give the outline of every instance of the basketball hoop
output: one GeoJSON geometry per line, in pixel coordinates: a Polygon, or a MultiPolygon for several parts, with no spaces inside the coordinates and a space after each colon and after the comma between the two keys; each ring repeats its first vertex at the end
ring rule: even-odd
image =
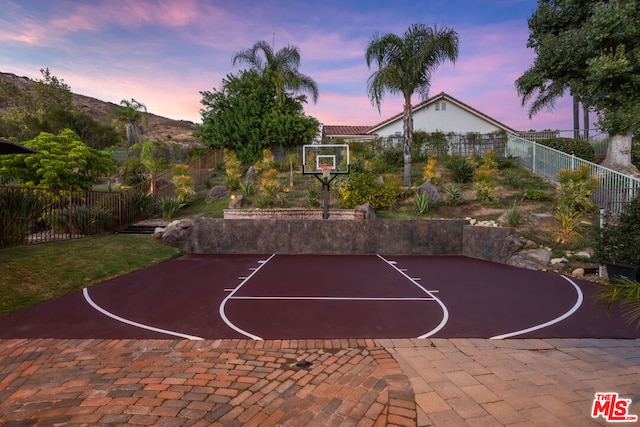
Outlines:
{"type": "Polygon", "coordinates": [[[333,165],[329,164],[323,164],[319,165],[320,170],[321,168],[323,179],[328,180],[330,176],[331,170],[333,169],[333,165]]]}

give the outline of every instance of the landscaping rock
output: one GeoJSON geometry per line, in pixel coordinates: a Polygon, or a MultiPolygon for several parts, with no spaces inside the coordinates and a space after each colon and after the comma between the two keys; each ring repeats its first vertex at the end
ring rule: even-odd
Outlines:
{"type": "Polygon", "coordinates": [[[434,185],[428,182],[424,183],[418,187],[417,191],[423,193],[429,194],[431,197],[433,201],[442,201],[443,199],[442,195],[439,193],[438,188],[434,185]]]}
{"type": "Polygon", "coordinates": [[[575,277],[584,277],[585,273],[585,269],[583,268],[575,268],[571,273],[572,276],[575,277]]]}
{"type": "Polygon", "coordinates": [[[166,245],[182,248],[189,239],[193,228],[194,222],[190,219],[181,219],[183,220],[178,220],[171,223],[166,227],[162,235],[161,239],[166,245]]]}
{"type": "Polygon", "coordinates": [[[205,199],[205,203],[212,203],[216,201],[226,197],[230,194],[230,190],[224,186],[219,185],[211,188],[208,193],[205,199]]]}
{"type": "Polygon", "coordinates": [[[550,263],[551,257],[551,253],[548,249],[539,248],[541,249],[523,250],[509,258],[506,263],[518,267],[538,270],[539,269],[546,269],[550,263]]]}
{"type": "Polygon", "coordinates": [[[508,260],[512,256],[518,252],[523,249],[526,239],[516,234],[511,234],[505,238],[504,243],[501,249],[498,256],[498,260],[501,261],[508,260]]]}
{"type": "Polygon", "coordinates": [[[165,231],[165,228],[163,227],[156,227],[153,234],[154,238],[159,239],[161,239],[165,231]]]}
{"type": "Polygon", "coordinates": [[[235,209],[240,208],[245,205],[246,200],[243,195],[238,195],[230,200],[229,207],[231,209],[235,209]]]}
{"type": "Polygon", "coordinates": [[[256,173],[255,168],[253,165],[249,167],[245,175],[245,180],[249,181],[253,181],[255,178],[256,173]]]}
{"type": "Polygon", "coordinates": [[[357,206],[353,209],[359,211],[363,211],[365,212],[364,219],[376,219],[376,216],[375,211],[372,206],[369,202],[357,206]]]}
{"type": "Polygon", "coordinates": [[[529,221],[531,222],[534,227],[544,229],[552,229],[558,225],[558,220],[553,214],[548,212],[542,213],[531,213],[529,217],[529,221]]]}

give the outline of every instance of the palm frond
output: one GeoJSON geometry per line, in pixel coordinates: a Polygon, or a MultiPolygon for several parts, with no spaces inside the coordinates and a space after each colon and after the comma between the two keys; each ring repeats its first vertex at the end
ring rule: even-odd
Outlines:
{"type": "Polygon", "coordinates": [[[608,314],[615,304],[619,304],[622,315],[626,322],[630,324],[637,321],[636,327],[640,328],[640,282],[623,277],[617,277],[607,282],[599,284],[599,289],[595,296],[596,301],[604,303],[608,314]]]}

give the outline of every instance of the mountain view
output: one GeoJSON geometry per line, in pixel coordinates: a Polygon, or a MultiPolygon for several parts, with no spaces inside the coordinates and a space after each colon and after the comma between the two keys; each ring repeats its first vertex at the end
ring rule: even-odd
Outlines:
{"type": "MultiPolygon", "coordinates": [[[[176,143],[182,145],[191,145],[198,144],[198,140],[193,136],[196,126],[193,122],[180,120],[175,120],[163,117],[150,113],[146,113],[147,118],[147,122],[144,128],[144,139],[152,141],[159,141],[169,143],[176,143]]],[[[73,93],[73,104],[82,107],[86,113],[99,122],[106,123],[108,113],[112,110],[119,107],[117,104],[103,101],[90,97],[73,93]]],[[[10,73],[0,72],[0,79],[23,90],[27,89],[34,81],[26,77],[20,77],[10,73]]],[[[6,105],[0,99],[0,115],[4,112],[6,105]]],[[[144,103],[144,99],[139,101],[144,103]]]]}

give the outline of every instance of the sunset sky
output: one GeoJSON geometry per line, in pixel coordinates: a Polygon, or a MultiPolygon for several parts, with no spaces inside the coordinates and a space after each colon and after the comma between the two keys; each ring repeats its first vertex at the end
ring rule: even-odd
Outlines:
{"type": "Polygon", "coordinates": [[[444,92],[517,130],[572,129],[571,103],[568,97],[558,102],[553,112],[544,111],[530,119],[516,92],[514,82],[534,61],[534,52],[526,47],[528,32],[527,21],[537,6],[536,0],[360,0],[356,1],[230,0],[0,0],[0,71],[39,79],[41,68],[49,68],[52,74],[64,80],[73,92],[116,103],[133,98],[145,104],[149,112],[171,118],[200,122],[200,91],[219,89],[223,78],[230,73],[238,73],[243,66],[232,66],[233,54],[263,40],[275,45],[276,50],[288,45],[298,46],[302,57],[300,71],[317,81],[320,93],[317,104],[308,103],[304,111],[326,125],[372,125],[402,111],[402,101],[399,95],[385,95],[380,113],[371,103],[366,92],[367,77],[376,69],[368,70],[364,57],[365,45],[375,33],[394,33],[401,36],[412,23],[453,27],[459,34],[460,53],[457,63],[442,65],[433,76],[430,96],[444,92]]]}

